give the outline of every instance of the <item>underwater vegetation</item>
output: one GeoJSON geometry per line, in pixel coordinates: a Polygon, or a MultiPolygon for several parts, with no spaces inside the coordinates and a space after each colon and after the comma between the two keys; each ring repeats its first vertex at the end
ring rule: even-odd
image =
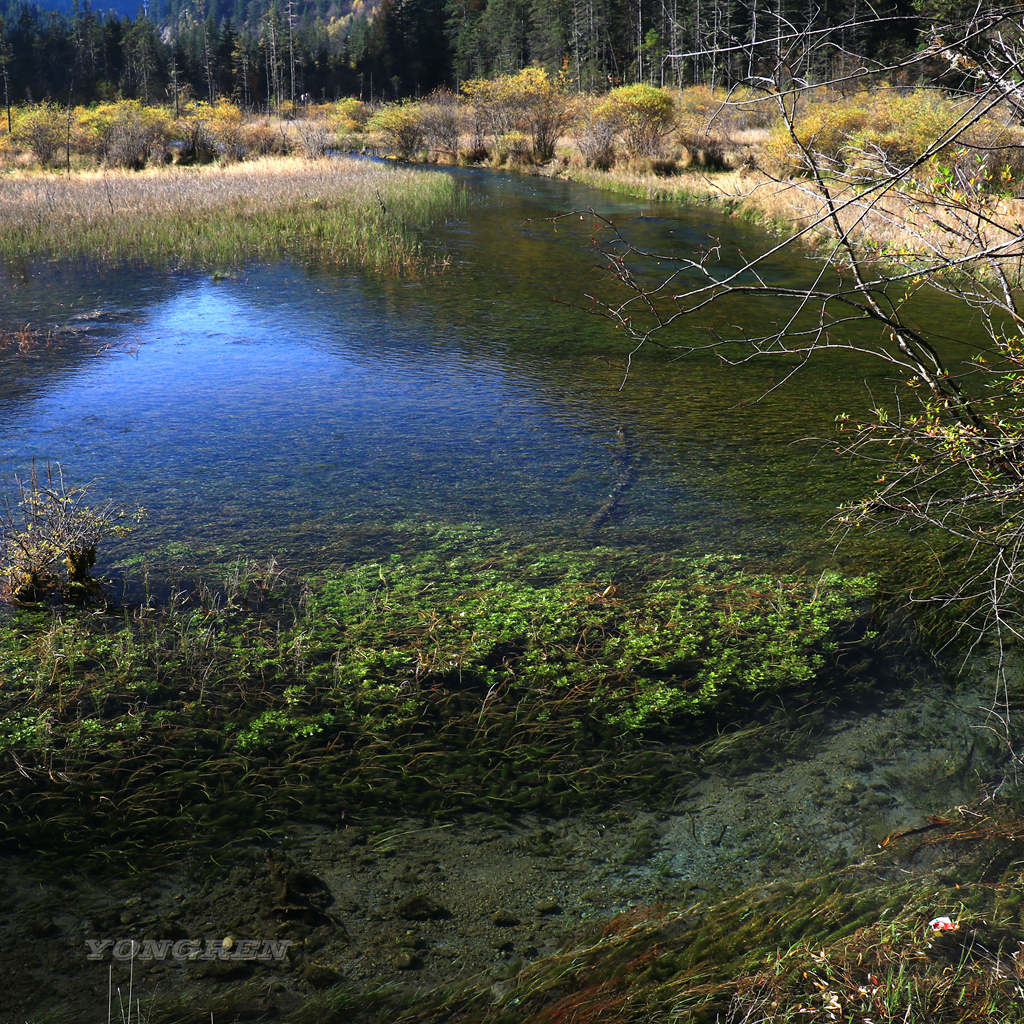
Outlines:
{"type": "Polygon", "coordinates": [[[160,849],[225,832],[240,838],[296,814],[312,820],[344,813],[351,819],[393,807],[438,812],[484,807],[505,812],[530,807],[559,812],[603,792],[655,789],[666,772],[677,773],[688,749],[793,694],[836,700],[873,643],[869,614],[873,583],[861,578],[753,573],[731,556],[653,558],[637,552],[551,550],[521,545],[482,531],[468,554],[461,533],[436,533],[429,553],[386,558],[288,582],[275,566],[233,566],[219,584],[172,590],[167,601],[119,608],[82,606],[16,610],[0,621],[0,742],[7,839],[44,848],[55,834],[66,852],[91,842],[99,825],[124,848],[158,834],[160,849]],[[173,841],[161,826],[170,816],[177,822],[173,841]]]}
{"type": "Polygon", "coordinates": [[[1024,881],[1016,852],[1024,835],[1019,794],[986,809],[964,808],[925,834],[897,836],[858,863],[811,878],[771,883],[721,899],[681,905],[640,905],[610,920],[581,926],[562,951],[523,966],[500,984],[436,993],[390,1018],[408,1024],[457,1019],[468,1024],[613,1024],[691,1021],[695,1024],[782,1024],[799,1021],[904,1022],[1011,1022],[1021,1020],[1021,950],[1024,945],[1024,881]]]}

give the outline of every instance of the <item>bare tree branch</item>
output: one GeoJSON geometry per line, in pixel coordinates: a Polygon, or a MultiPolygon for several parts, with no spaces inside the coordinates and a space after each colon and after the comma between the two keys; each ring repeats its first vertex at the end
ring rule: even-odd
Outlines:
{"type": "Polygon", "coordinates": [[[878,478],[871,492],[838,512],[838,529],[899,527],[947,538],[942,553],[948,586],[939,598],[964,636],[993,637],[1000,657],[996,707],[1006,709],[1005,645],[1024,638],[1024,206],[1001,193],[993,156],[1020,142],[1024,110],[1024,5],[978,3],[969,18],[932,26],[920,51],[894,64],[860,54],[855,70],[815,81],[811,69],[828,65],[822,55],[842,47],[843,30],[866,25],[863,19],[829,29],[802,31],[779,19],[776,32],[718,50],[746,52],[751,73],[744,86],[760,95],[732,93],[722,106],[768,103],[776,110],[788,137],[794,175],[763,167],[753,189],[793,190],[806,214],[782,239],[752,257],[725,251],[718,241],[695,253],[650,251],[634,245],[610,220],[590,209],[596,244],[617,293],[611,298],[589,294],[590,310],[612,322],[629,340],[624,386],[634,361],[648,345],[675,356],[710,350],[729,364],[785,356],[791,363],[765,394],[784,387],[827,349],[869,356],[890,368],[894,381],[891,400],[877,403],[865,423],[840,417],[836,450],[878,467],[878,478]],[[826,148],[804,112],[837,83],[888,81],[895,72],[936,88],[951,112],[908,152],[850,134],[838,147],[826,148]],[[934,293],[945,296],[964,312],[965,331],[950,330],[967,356],[949,357],[947,338],[919,325],[914,307],[934,293]],[[755,297],[778,302],[779,321],[766,329],[733,328],[731,335],[709,326],[722,313],[755,297]],[[781,281],[776,267],[780,253],[795,249],[818,263],[807,282],[781,281]],[[704,342],[676,337],[684,322],[708,335],[704,342]],[[899,244],[881,248],[874,241],[882,231],[898,235],[899,244]]]}

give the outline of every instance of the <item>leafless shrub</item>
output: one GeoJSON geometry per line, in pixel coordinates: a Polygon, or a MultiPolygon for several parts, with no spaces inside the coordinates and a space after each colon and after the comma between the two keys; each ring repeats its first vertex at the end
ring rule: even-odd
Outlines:
{"type": "Polygon", "coordinates": [[[251,155],[247,143],[247,135],[243,124],[237,124],[222,124],[217,126],[211,132],[214,150],[221,162],[232,162],[244,160],[251,155]]]}
{"type": "Polygon", "coordinates": [[[420,119],[427,147],[437,153],[441,153],[454,159],[457,155],[460,131],[458,101],[455,94],[445,89],[437,89],[420,106],[420,119]]]}
{"type": "Polygon", "coordinates": [[[481,163],[486,161],[489,156],[487,145],[487,128],[488,124],[486,111],[479,105],[475,103],[464,103],[459,106],[459,120],[460,136],[468,137],[469,143],[467,148],[460,153],[460,159],[467,163],[481,163]]]}
{"type": "Polygon", "coordinates": [[[66,485],[60,465],[47,467],[45,476],[40,476],[33,464],[29,479],[18,481],[19,496],[16,501],[5,500],[0,515],[0,592],[15,602],[32,603],[73,588],[95,589],[91,572],[96,560],[97,545],[105,538],[124,535],[131,520],[140,518],[141,510],[132,515],[112,501],[92,506],[87,501],[89,486],[70,487],[66,485]]]}
{"type": "Polygon", "coordinates": [[[252,157],[279,156],[288,155],[292,150],[291,140],[280,128],[275,127],[268,119],[265,118],[245,124],[243,131],[243,140],[247,153],[252,157]]]}
{"type": "Polygon", "coordinates": [[[181,144],[178,154],[178,162],[187,165],[212,163],[218,156],[216,140],[208,121],[199,117],[184,119],[180,125],[180,134],[181,144]]]}
{"type": "Polygon", "coordinates": [[[617,120],[605,107],[601,101],[591,99],[581,104],[575,124],[574,135],[580,154],[587,165],[602,170],[610,168],[615,163],[615,143],[618,126],[617,120]]]}
{"type": "Polygon", "coordinates": [[[111,125],[104,141],[104,161],[110,166],[133,170],[141,170],[148,163],[155,148],[161,140],[154,127],[141,117],[128,115],[117,120],[111,125]]]}
{"type": "Polygon", "coordinates": [[[332,135],[326,122],[322,120],[302,119],[295,122],[293,127],[298,137],[300,147],[303,155],[311,159],[318,159],[326,155],[331,145],[332,135]]]}

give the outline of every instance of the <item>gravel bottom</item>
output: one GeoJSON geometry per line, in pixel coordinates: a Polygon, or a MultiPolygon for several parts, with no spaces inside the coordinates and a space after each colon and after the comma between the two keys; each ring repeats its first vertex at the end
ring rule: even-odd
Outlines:
{"type": "MultiPolygon", "coordinates": [[[[485,814],[439,825],[397,813],[392,822],[331,828],[296,824],[291,834],[266,846],[231,851],[216,861],[182,862],[158,873],[120,868],[58,875],[37,859],[13,852],[2,856],[4,886],[0,898],[0,970],[6,989],[0,1020],[17,1024],[105,1019],[109,991],[118,1018],[117,988],[141,1001],[142,1019],[178,1019],[156,1009],[169,1000],[224,1021],[284,1019],[320,993],[341,987],[354,995],[388,986],[409,996],[468,980],[495,983],[599,921],[654,903],[681,904],[756,885],[761,880],[827,869],[857,858],[892,832],[917,827],[973,798],[998,769],[981,696],[941,690],[905,693],[898,702],[827,724],[800,755],[777,760],[765,750],[762,766],[732,774],[720,767],[663,794],[657,806],[622,805],[558,820],[535,816],[506,821],[485,814]],[[130,941],[139,943],[132,963],[130,941]]],[[[728,739],[739,750],[745,741],[742,732],[728,739]]]]}

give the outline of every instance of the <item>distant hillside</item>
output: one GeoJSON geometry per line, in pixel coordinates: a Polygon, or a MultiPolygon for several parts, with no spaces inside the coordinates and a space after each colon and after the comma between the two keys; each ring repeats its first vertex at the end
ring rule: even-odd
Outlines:
{"type": "MultiPolygon", "coordinates": [[[[163,0],[147,0],[146,4],[138,0],[102,0],[93,4],[79,3],[80,10],[89,7],[99,17],[111,15],[133,19],[141,12],[146,13],[151,19],[160,21],[166,8],[163,0]]],[[[35,8],[44,13],[56,12],[62,14],[71,14],[75,8],[74,0],[41,0],[41,2],[24,2],[24,0],[0,0],[0,12],[6,20],[12,21],[17,18],[20,9],[26,7],[35,8]]]]}
{"type": "MultiPolygon", "coordinates": [[[[283,18],[287,18],[290,0],[97,0],[91,4],[86,0],[79,0],[77,7],[80,12],[90,11],[101,20],[109,16],[133,19],[143,14],[160,27],[170,28],[181,22],[202,22],[211,17],[218,26],[229,22],[237,28],[255,28],[272,8],[276,8],[283,18]]],[[[295,25],[327,25],[362,17],[371,17],[383,0],[292,0],[291,6],[295,25]]],[[[24,8],[32,8],[44,15],[52,13],[72,15],[76,7],[76,0],[0,0],[0,16],[12,24],[24,8]]]]}
{"type": "Polygon", "coordinates": [[[380,5],[380,0],[316,0],[255,0],[160,0],[163,10],[160,21],[173,24],[182,18],[200,20],[211,17],[220,25],[230,20],[234,26],[249,27],[257,25],[272,9],[276,9],[283,18],[287,17],[290,6],[296,24],[329,24],[345,18],[353,12],[353,7],[359,8],[361,13],[368,13],[380,5]]]}

